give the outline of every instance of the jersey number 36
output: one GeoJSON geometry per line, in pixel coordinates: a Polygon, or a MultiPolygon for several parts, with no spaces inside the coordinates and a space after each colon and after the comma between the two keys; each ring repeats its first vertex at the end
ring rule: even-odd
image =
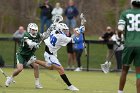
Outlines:
{"type": "Polygon", "coordinates": [[[135,14],[137,15],[131,14],[127,14],[127,16],[126,16],[129,21],[129,25],[127,25],[127,30],[130,31],[140,31],[140,14],[135,14]]]}

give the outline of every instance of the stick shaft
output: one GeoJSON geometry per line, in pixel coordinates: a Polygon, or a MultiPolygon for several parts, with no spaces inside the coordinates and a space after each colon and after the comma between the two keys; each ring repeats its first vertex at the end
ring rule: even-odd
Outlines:
{"type": "Polygon", "coordinates": [[[4,72],[0,67],[0,70],[5,77],[9,76],[8,75],[4,73],[4,72]]]}

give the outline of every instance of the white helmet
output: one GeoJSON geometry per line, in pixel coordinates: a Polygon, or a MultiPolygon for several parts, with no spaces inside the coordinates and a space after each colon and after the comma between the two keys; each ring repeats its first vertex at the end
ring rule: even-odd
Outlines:
{"type": "Polygon", "coordinates": [[[69,31],[69,30],[68,26],[64,23],[58,23],[56,26],[56,30],[61,33],[64,33],[67,34],[64,32],[68,31],[69,31]]]}
{"type": "Polygon", "coordinates": [[[62,30],[69,30],[68,26],[64,23],[61,23],[59,24],[62,30]]]}
{"type": "Polygon", "coordinates": [[[38,26],[34,23],[29,23],[27,29],[27,31],[32,37],[36,37],[38,32],[38,26]]]}

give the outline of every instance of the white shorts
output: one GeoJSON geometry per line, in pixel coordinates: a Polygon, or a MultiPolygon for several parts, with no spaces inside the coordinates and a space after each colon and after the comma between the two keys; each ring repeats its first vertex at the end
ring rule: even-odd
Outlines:
{"type": "Polygon", "coordinates": [[[48,62],[48,66],[51,66],[53,64],[58,66],[62,66],[61,65],[59,61],[56,56],[48,54],[46,51],[44,54],[45,61],[48,62]]]}

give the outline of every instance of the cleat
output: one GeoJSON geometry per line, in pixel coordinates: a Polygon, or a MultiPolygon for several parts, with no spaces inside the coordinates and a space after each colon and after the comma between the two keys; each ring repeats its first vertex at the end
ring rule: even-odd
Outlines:
{"type": "Polygon", "coordinates": [[[73,91],[78,91],[80,90],[73,85],[70,86],[69,85],[67,89],[73,91]]]}
{"type": "Polygon", "coordinates": [[[7,79],[5,83],[5,86],[8,87],[11,83],[13,80],[13,78],[11,77],[7,77],[7,79]]]}
{"type": "Polygon", "coordinates": [[[36,87],[34,88],[38,89],[42,89],[43,88],[41,84],[39,84],[34,86],[36,87]]]}

